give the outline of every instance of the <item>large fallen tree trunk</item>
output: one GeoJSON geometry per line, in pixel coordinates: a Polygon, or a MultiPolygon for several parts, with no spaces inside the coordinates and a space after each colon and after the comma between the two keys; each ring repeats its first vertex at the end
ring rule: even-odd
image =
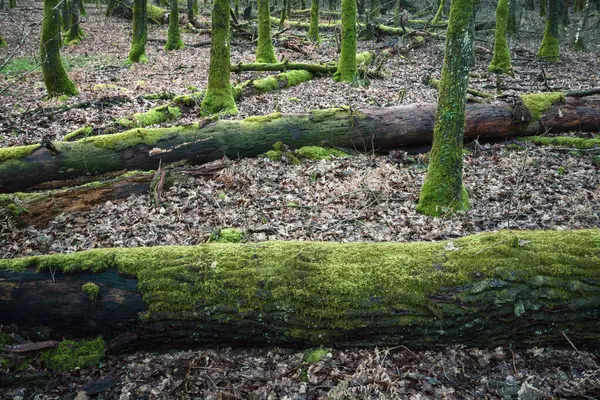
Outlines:
{"type": "Polygon", "coordinates": [[[162,247],[119,249],[96,249],[83,252],[0,261],[0,318],[4,324],[14,324],[42,339],[103,335],[109,340],[123,333],[133,345],[273,344],[354,346],[399,345],[433,348],[456,344],[492,347],[503,345],[546,346],[566,342],[562,332],[576,345],[597,342],[600,332],[600,229],[576,231],[528,231],[479,234],[449,242],[425,243],[365,243],[271,242],[240,244],[217,243],[186,247],[162,247]]]}
{"type": "MultiPolygon", "coordinates": [[[[155,169],[161,160],[167,162],[186,160],[192,163],[204,163],[218,159],[225,155],[231,158],[252,157],[270,150],[278,140],[294,149],[309,145],[325,145],[370,150],[383,150],[427,145],[431,141],[436,104],[414,104],[405,106],[356,110],[347,108],[320,110],[304,114],[275,114],[238,120],[222,120],[169,128],[136,129],[116,134],[91,137],[72,142],[58,142],[0,149],[0,192],[12,192],[27,189],[44,182],[126,169],[133,170],[155,169]]],[[[483,139],[533,135],[544,132],[555,133],[577,130],[596,133],[600,124],[600,97],[565,98],[562,93],[547,93],[510,98],[509,102],[499,101],[488,104],[471,104],[467,106],[465,139],[483,139]]]]}

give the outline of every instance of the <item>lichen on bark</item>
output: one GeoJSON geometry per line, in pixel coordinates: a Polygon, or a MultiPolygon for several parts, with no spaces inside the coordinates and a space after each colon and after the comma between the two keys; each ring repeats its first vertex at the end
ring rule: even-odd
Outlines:
{"type": "Polygon", "coordinates": [[[507,26],[509,14],[509,0],[499,0],[496,11],[496,22],[493,57],[488,70],[495,73],[513,75],[509,48],[507,38],[507,26]]]}
{"type": "Polygon", "coordinates": [[[178,4],[177,0],[170,0],[170,11],[169,18],[168,37],[167,42],[165,46],[165,50],[174,50],[181,49],[185,46],[181,39],[179,25],[179,13],[178,4]]]}
{"type": "Polygon", "coordinates": [[[145,49],[147,38],[147,5],[146,0],[134,0],[133,10],[132,35],[131,49],[130,50],[128,59],[130,63],[141,62],[146,62],[147,60],[145,49]]]}
{"type": "Polygon", "coordinates": [[[258,41],[256,51],[256,62],[261,63],[273,63],[277,62],[271,37],[271,20],[269,6],[269,0],[258,0],[258,41]]]}
{"type": "Polygon", "coordinates": [[[228,0],[215,0],[212,15],[212,32],[210,64],[208,83],[205,95],[201,104],[201,113],[205,115],[223,112],[229,114],[237,114],[238,110],[233,95],[232,88],[230,82],[230,46],[229,42],[230,32],[230,8],[228,0]]]}
{"type": "Polygon", "coordinates": [[[468,82],[468,75],[473,53],[475,15],[480,0],[453,0],[451,7],[447,35],[446,48],[439,93],[434,129],[432,150],[427,175],[421,189],[417,210],[422,213],[433,216],[439,216],[445,213],[469,209],[468,195],[462,180],[462,163],[466,97],[468,82]]]}
{"type": "Polygon", "coordinates": [[[356,24],[356,0],[342,0],[342,38],[341,51],[338,69],[334,75],[334,80],[338,81],[351,82],[355,80],[357,71],[356,52],[357,41],[356,24]]]}
{"type": "Polygon", "coordinates": [[[44,0],[44,18],[42,24],[40,47],[40,54],[44,81],[49,97],[55,97],[63,95],[71,96],[79,94],[77,89],[66,73],[60,56],[61,38],[61,32],[60,14],[58,8],[59,0],[44,0]]]}

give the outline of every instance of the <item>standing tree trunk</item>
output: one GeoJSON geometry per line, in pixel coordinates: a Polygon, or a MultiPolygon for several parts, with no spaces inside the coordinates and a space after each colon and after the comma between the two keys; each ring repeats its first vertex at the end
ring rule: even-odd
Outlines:
{"type": "Polygon", "coordinates": [[[342,25],[342,39],[340,59],[337,72],[335,73],[334,78],[337,81],[353,82],[355,79],[357,71],[356,52],[357,41],[356,24],[356,0],[342,0],[341,27],[342,25]]]}
{"type": "Polygon", "coordinates": [[[462,180],[462,158],[465,117],[466,94],[468,83],[468,74],[473,52],[474,29],[476,9],[480,0],[454,0],[451,6],[447,34],[446,48],[439,93],[432,150],[427,175],[421,189],[417,210],[427,215],[438,216],[448,211],[454,211],[465,210],[469,208],[468,195],[462,180]]]}
{"type": "Polygon", "coordinates": [[[131,49],[129,55],[129,60],[131,63],[138,62],[146,62],[147,60],[145,50],[145,46],[147,39],[147,5],[146,0],[134,0],[133,10],[132,39],[131,49]]]}
{"type": "Polygon", "coordinates": [[[63,95],[71,96],[79,94],[77,89],[66,73],[60,55],[61,40],[60,23],[60,16],[58,8],[59,0],[44,0],[44,18],[42,23],[40,52],[44,81],[49,97],[53,97],[63,95]]]}
{"type": "Polygon", "coordinates": [[[309,40],[314,43],[320,43],[319,32],[319,0],[312,0],[310,18],[310,27],[308,33],[309,40]]]}
{"type": "Polygon", "coordinates": [[[83,37],[83,32],[80,27],[79,19],[80,11],[80,6],[81,0],[69,0],[70,16],[70,21],[66,39],[67,44],[78,44],[83,37]]]}
{"type": "Polygon", "coordinates": [[[205,115],[217,113],[221,112],[229,114],[237,114],[238,111],[234,99],[230,82],[230,47],[229,43],[230,33],[230,8],[228,0],[215,0],[212,15],[212,31],[210,64],[208,84],[204,98],[201,104],[201,113],[205,115]]]}
{"type": "Polygon", "coordinates": [[[541,17],[545,17],[546,16],[547,2],[550,1],[555,1],[553,0],[540,0],[540,15],[541,17]]]}
{"type": "Polygon", "coordinates": [[[167,42],[165,46],[165,50],[174,50],[181,49],[185,46],[180,36],[179,19],[178,0],[170,0],[170,11],[169,18],[168,37],[167,42]]]}
{"type": "Polygon", "coordinates": [[[63,0],[61,4],[61,19],[62,27],[63,31],[67,32],[69,30],[70,18],[70,9],[69,0],[63,0]]]}
{"type": "Polygon", "coordinates": [[[585,4],[583,7],[582,14],[578,25],[577,30],[574,41],[572,47],[573,51],[585,51],[586,49],[583,34],[587,20],[590,14],[589,9],[589,0],[585,0],[585,4]]]}
{"type": "Polygon", "coordinates": [[[380,5],[378,0],[370,0],[369,9],[370,13],[369,11],[370,16],[369,20],[373,21],[374,20],[380,16],[380,5]]]}
{"type": "Polygon", "coordinates": [[[283,0],[281,10],[280,25],[279,23],[280,29],[283,29],[284,24],[286,17],[286,10],[288,1],[291,1],[289,0],[283,0]]]}
{"type": "Polygon", "coordinates": [[[509,7],[509,11],[507,25],[507,32],[509,35],[513,35],[517,34],[518,30],[517,9],[517,1],[515,0],[510,0],[509,7]]]}
{"type": "Polygon", "coordinates": [[[271,28],[269,4],[269,0],[258,0],[258,18],[259,22],[258,27],[258,41],[256,51],[256,62],[261,63],[273,63],[277,62],[271,37],[271,28]]]}
{"type": "Polygon", "coordinates": [[[559,29],[560,17],[559,12],[560,8],[559,3],[560,0],[548,0],[548,8],[546,25],[543,39],[539,50],[537,56],[548,61],[556,62],[559,61],[559,29]]]}
{"type": "Polygon", "coordinates": [[[189,22],[193,21],[195,17],[194,12],[194,0],[187,0],[187,18],[189,22]]]}
{"type": "Polygon", "coordinates": [[[443,11],[445,7],[446,3],[447,0],[441,0],[437,12],[432,21],[433,24],[440,22],[443,16],[443,11]]]}
{"type": "Polygon", "coordinates": [[[493,58],[489,67],[488,70],[495,73],[512,75],[512,69],[510,57],[510,53],[508,43],[506,36],[507,25],[509,14],[509,0],[499,0],[496,11],[496,22],[493,58]]]}

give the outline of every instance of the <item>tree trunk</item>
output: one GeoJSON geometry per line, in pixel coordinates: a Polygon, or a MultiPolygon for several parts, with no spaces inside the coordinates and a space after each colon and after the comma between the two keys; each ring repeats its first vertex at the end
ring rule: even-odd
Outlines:
{"type": "Polygon", "coordinates": [[[357,41],[356,22],[356,0],[342,0],[341,52],[338,70],[334,76],[334,79],[338,81],[349,82],[353,82],[356,76],[357,71],[356,52],[357,41]]]}
{"type": "Polygon", "coordinates": [[[63,66],[60,55],[61,39],[61,31],[60,16],[58,8],[59,0],[44,0],[44,18],[42,24],[40,46],[40,54],[44,81],[49,98],[63,95],[72,96],[78,94],[78,90],[68,76],[63,66]]]}
{"type": "Polygon", "coordinates": [[[147,60],[145,49],[147,38],[147,4],[146,0],[133,0],[133,23],[131,48],[128,58],[130,62],[146,62],[147,60]]]}
{"type": "Polygon", "coordinates": [[[210,65],[207,89],[201,105],[201,113],[205,115],[223,112],[229,114],[237,114],[238,110],[232,93],[230,81],[230,47],[229,43],[230,39],[230,8],[228,0],[215,0],[212,15],[212,33],[210,65]]]}
{"type": "Polygon", "coordinates": [[[312,0],[311,6],[310,27],[308,33],[308,37],[311,42],[316,43],[320,43],[319,32],[319,0],[312,0]]]}
{"type": "Polygon", "coordinates": [[[170,9],[169,20],[168,35],[167,42],[165,46],[165,50],[174,50],[181,49],[185,46],[181,39],[179,25],[179,9],[177,0],[170,0],[170,9]]]}
{"type": "Polygon", "coordinates": [[[507,35],[507,26],[509,18],[509,0],[499,0],[496,11],[496,24],[494,44],[494,50],[493,57],[488,70],[495,73],[512,75],[512,70],[509,47],[506,35],[507,35]]]}
{"type": "Polygon", "coordinates": [[[582,14],[579,21],[574,41],[572,47],[574,51],[585,51],[586,49],[583,33],[585,29],[586,23],[590,13],[589,0],[585,0],[585,3],[583,7],[582,14]]]}
{"type": "Polygon", "coordinates": [[[440,0],[440,3],[437,11],[432,21],[433,24],[436,24],[442,21],[444,8],[445,8],[446,2],[448,0],[440,0]]]}
{"type": "Polygon", "coordinates": [[[517,0],[510,0],[509,9],[508,19],[507,24],[507,33],[512,36],[516,35],[518,31],[518,26],[519,24],[517,14],[518,16],[517,9],[517,0]]]}
{"type": "Polygon", "coordinates": [[[545,60],[554,62],[559,61],[559,17],[560,19],[559,10],[559,0],[548,0],[548,5],[547,20],[543,40],[539,49],[537,56],[545,60]]]}
{"type": "Polygon", "coordinates": [[[269,0],[258,0],[258,41],[256,51],[256,63],[273,63],[277,62],[274,51],[271,35],[271,20],[269,6],[269,0]]]}
{"type": "MultiPolygon", "coordinates": [[[[218,159],[225,155],[231,158],[252,157],[270,150],[277,141],[281,141],[293,148],[325,144],[364,150],[386,150],[426,145],[431,143],[436,104],[412,104],[407,106],[367,109],[337,109],[319,110],[304,114],[256,116],[241,120],[221,120],[204,124],[168,128],[138,129],[116,134],[91,137],[74,142],[55,142],[45,147],[34,145],[0,149],[0,192],[13,192],[27,189],[44,182],[105,173],[122,170],[144,170],[157,168],[160,158],[164,162],[187,160],[193,163],[204,163],[218,159]]],[[[486,104],[467,104],[465,139],[483,139],[533,135],[543,132],[556,133],[572,131],[597,132],[600,121],[600,97],[567,97],[565,102],[560,101],[562,94],[545,93],[486,104]]]]}
{"type": "MultiPolygon", "coordinates": [[[[466,96],[468,85],[468,74],[473,54],[475,16],[479,0],[454,0],[451,6],[447,34],[446,48],[438,99],[434,129],[432,150],[427,174],[421,190],[417,210],[427,215],[438,216],[448,211],[461,211],[469,208],[468,196],[462,181],[462,153],[464,136],[466,96]]],[[[504,18],[504,29],[506,23],[504,18]]]]}
{"type": "Polygon", "coordinates": [[[0,261],[0,317],[4,324],[13,324],[41,339],[90,337],[102,334],[107,341],[127,332],[132,346],[226,345],[391,346],[401,344],[411,347],[439,348],[454,344],[490,347],[505,345],[533,347],[564,344],[564,331],[577,346],[596,343],[600,334],[600,230],[536,231],[485,233],[448,242],[426,243],[357,243],[269,242],[246,244],[218,243],[195,246],[89,250],[85,252],[0,261]],[[94,301],[80,287],[87,282],[93,282],[101,289],[94,301]]]}
{"type": "Polygon", "coordinates": [[[66,37],[67,44],[77,44],[84,37],[83,32],[80,27],[80,8],[81,0],[69,0],[70,13],[70,18],[68,30],[66,37]]]}

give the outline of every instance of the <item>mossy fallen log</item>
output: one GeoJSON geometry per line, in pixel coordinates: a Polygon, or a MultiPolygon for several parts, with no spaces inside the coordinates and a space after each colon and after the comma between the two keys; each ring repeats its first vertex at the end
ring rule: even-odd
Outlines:
{"type": "MultiPolygon", "coordinates": [[[[132,20],[133,16],[133,0],[120,0],[114,2],[112,7],[107,10],[107,16],[113,16],[132,20]]],[[[167,15],[170,13],[166,9],[153,4],[148,3],[147,8],[148,22],[155,24],[165,24],[168,22],[167,15]]]]}
{"type": "MultiPolygon", "coordinates": [[[[436,109],[436,104],[413,104],[407,106],[361,109],[340,108],[313,111],[303,114],[274,114],[237,120],[206,121],[185,126],[149,129],[135,129],[115,134],[89,137],[73,142],[57,142],[0,149],[0,192],[21,191],[44,182],[124,170],[141,170],[156,169],[160,160],[167,163],[184,160],[199,164],[220,159],[224,155],[231,158],[252,157],[270,150],[278,140],[293,149],[311,145],[356,148],[360,150],[384,150],[428,145],[431,141],[436,109]]],[[[600,97],[596,96],[578,98],[566,97],[561,93],[542,93],[483,104],[469,104],[466,113],[465,139],[484,139],[534,135],[542,132],[555,133],[572,131],[597,132],[600,124],[600,97]]]]}
{"type": "Polygon", "coordinates": [[[124,333],[132,346],[229,344],[240,345],[268,345],[394,346],[438,348],[453,344],[492,347],[503,345],[532,347],[562,344],[567,346],[563,333],[576,345],[594,344],[600,337],[600,229],[575,231],[520,231],[479,234],[451,241],[432,243],[338,243],[306,242],[218,243],[185,247],[117,248],[0,261],[0,313],[3,323],[16,325],[27,332],[36,332],[38,340],[61,337],[72,338],[102,334],[108,341],[124,333]],[[81,288],[87,281],[99,286],[99,294],[93,301],[81,288]]]}

